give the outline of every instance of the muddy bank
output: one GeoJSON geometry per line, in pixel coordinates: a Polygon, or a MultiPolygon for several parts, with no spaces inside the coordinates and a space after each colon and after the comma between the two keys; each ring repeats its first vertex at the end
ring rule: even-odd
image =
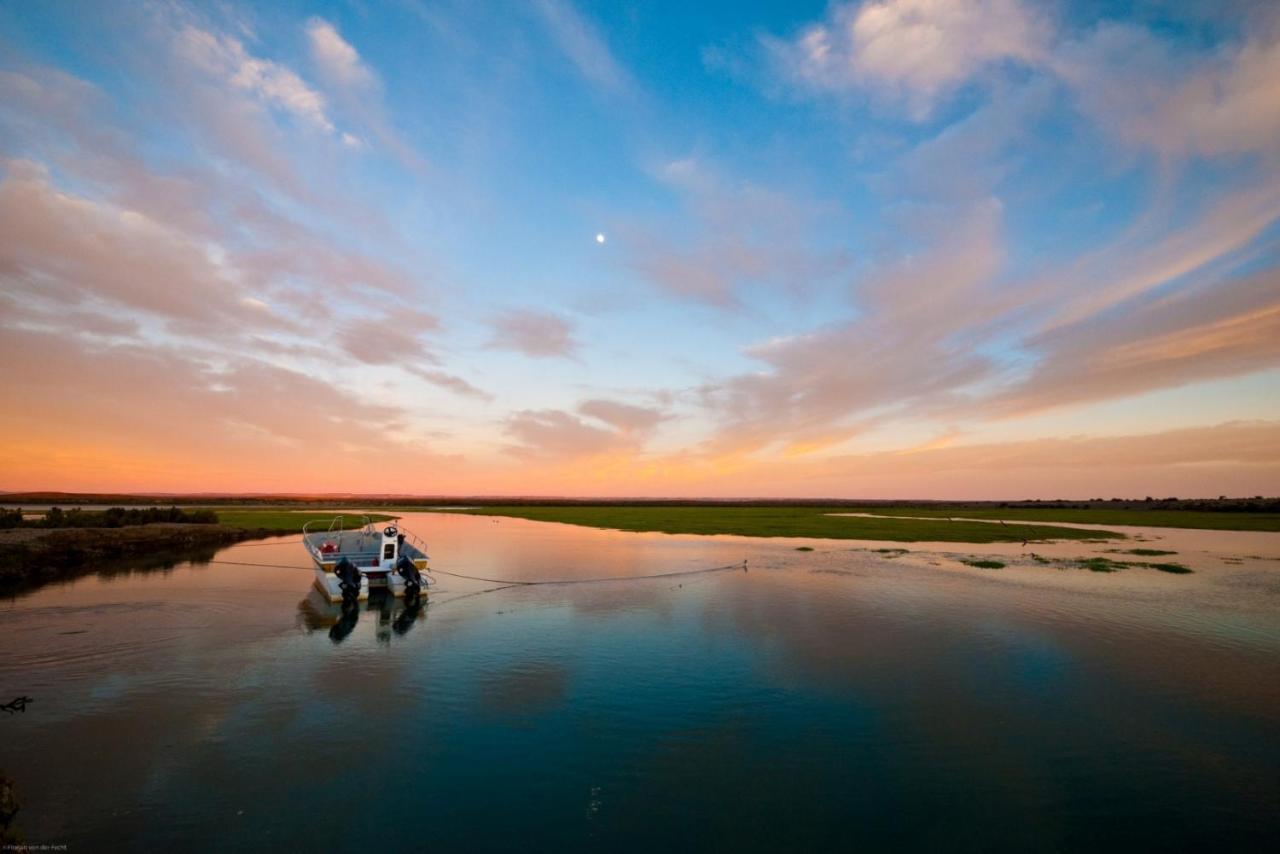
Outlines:
{"type": "Polygon", "coordinates": [[[92,572],[109,571],[127,562],[135,567],[161,567],[185,560],[199,559],[202,554],[211,557],[216,549],[243,540],[271,536],[281,532],[265,529],[247,529],[211,524],[157,523],[117,528],[72,528],[50,529],[23,528],[0,531],[0,595],[6,595],[92,572]]]}

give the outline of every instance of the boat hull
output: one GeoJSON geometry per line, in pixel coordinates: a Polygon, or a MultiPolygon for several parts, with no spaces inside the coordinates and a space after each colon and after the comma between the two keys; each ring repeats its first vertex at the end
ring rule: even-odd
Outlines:
{"type": "MultiPolygon", "coordinates": [[[[371,589],[386,589],[393,597],[400,598],[404,596],[406,585],[404,580],[396,571],[379,568],[359,568],[361,575],[360,601],[367,601],[371,589]]],[[[322,563],[318,561],[315,564],[315,587],[333,603],[339,603],[343,599],[339,580],[334,571],[335,563],[322,563]]],[[[428,569],[428,561],[424,559],[415,559],[414,563],[421,573],[428,569]]],[[[426,590],[424,585],[420,595],[425,596],[426,590]]]]}

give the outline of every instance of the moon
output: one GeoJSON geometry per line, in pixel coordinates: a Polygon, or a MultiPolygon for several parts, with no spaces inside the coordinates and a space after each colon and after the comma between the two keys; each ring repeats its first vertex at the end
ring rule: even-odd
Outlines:
{"type": "Polygon", "coordinates": [[[599,244],[604,244],[606,240],[604,233],[597,233],[595,236],[595,241],[599,244]]]}

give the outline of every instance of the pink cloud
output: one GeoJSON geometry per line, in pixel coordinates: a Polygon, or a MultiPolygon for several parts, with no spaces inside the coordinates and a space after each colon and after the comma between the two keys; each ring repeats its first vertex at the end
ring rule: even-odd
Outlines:
{"type": "Polygon", "coordinates": [[[1227,46],[1210,55],[1197,55],[1163,40],[1145,28],[1131,24],[1104,22],[1081,38],[1064,44],[1054,55],[1052,67],[1071,86],[1084,112],[1129,144],[1152,149],[1167,157],[1208,156],[1254,152],[1280,154],[1280,89],[1275,82],[1280,76],[1280,40],[1273,31],[1269,37],[1258,34],[1239,44],[1227,46]]]}
{"type": "Polygon", "coordinates": [[[829,207],[753,183],[728,181],[699,161],[688,159],[669,162],[657,171],[656,178],[674,194],[683,215],[671,223],[631,228],[628,240],[631,266],[668,294],[726,309],[740,307],[745,290],[756,287],[802,294],[819,283],[840,275],[850,264],[846,251],[812,247],[814,237],[836,212],[829,207]]]}
{"type": "Polygon", "coordinates": [[[637,453],[666,415],[658,410],[604,399],[592,399],[579,404],[578,413],[592,420],[586,420],[560,410],[521,411],[514,414],[506,421],[505,429],[519,444],[510,450],[519,455],[558,458],[592,457],[607,454],[624,457],[637,453]]]}
{"type": "Polygon", "coordinates": [[[24,161],[8,161],[0,188],[0,267],[13,280],[43,298],[60,298],[77,302],[98,298],[170,319],[209,325],[239,324],[247,326],[280,325],[271,315],[251,310],[243,301],[248,295],[235,279],[234,273],[210,254],[206,246],[143,213],[59,192],[39,165],[24,161]]]}
{"type": "Polygon", "coordinates": [[[493,335],[489,346],[500,349],[512,350],[534,358],[570,357],[577,347],[573,337],[573,325],[565,318],[553,313],[530,309],[506,311],[492,322],[493,335]]]}
{"type": "Polygon", "coordinates": [[[914,118],[927,118],[936,103],[993,64],[1006,62],[1039,63],[1048,46],[1050,27],[1030,5],[1019,0],[871,0],[863,3],[836,3],[824,22],[810,26],[792,40],[766,39],[768,46],[787,74],[807,85],[826,91],[865,90],[882,97],[896,97],[905,102],[914,118]]]}

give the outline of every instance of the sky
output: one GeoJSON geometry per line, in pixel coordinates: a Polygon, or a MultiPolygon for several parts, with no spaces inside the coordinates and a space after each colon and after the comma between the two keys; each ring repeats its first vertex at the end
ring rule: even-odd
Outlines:
{"type": "Polygon", "coordinates": [[[1280,494],[1280,4],[1223,0],[867,0],[863,2],[643,2],[415,0],[328,2],[0,2],[0,490],[1005,499],[1280,494]]]}

